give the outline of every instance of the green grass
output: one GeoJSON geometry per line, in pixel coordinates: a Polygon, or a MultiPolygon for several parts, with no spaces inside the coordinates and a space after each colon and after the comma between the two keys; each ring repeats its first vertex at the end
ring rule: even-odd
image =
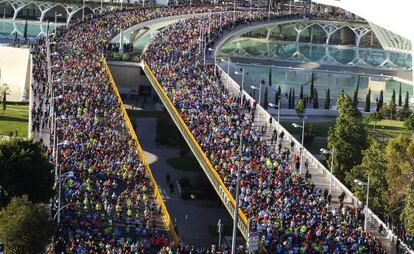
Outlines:
{"type": "Polygon", "coordinates": [[[413,131],[409,130],[404,126],[404,122],[403,121],[391,120],[382,120],[375,123],[373,122],[367,123],[366,126],[368,133],[372,135],[377,141],[386,141],[391,138],[393,138],[401,134],[405,135],[409,135],[413,133],[413,131]]]}
{"type": "Polygon", "coordinates": [[[167,159],[167,163],[172,167],[177,170],[185,171],[200,172],[201,172],[201,169],[198,162],[195,157],[189,156],[185,156],[183,157],[174,157],[167,159]]]}
{"type": "Polygon", "coordinates": [[[0,112],[0,135],[9,135],[10,132],[18,131],[18,136],[21,137],[26,138],[28,134],[28,105],[7,105],[6,111],[3,111],[1,105],[0,112]]]}
{"type": "MultiPolygon", "coordinates": [[[[331,121],[327,122],[311,123],[313,122],[306,123],[305,121],[305,127],[311,125],[315,126],[314,127],[313,130],[316,136],[327,136],[329,128],[333,126],[334,126],[335,122],[334,121],[331,121]]],[[[282,122],[282,126],[289,132],[293,135],[301,135],[301,130],[302,129],[293,127],[292,124],[294,122],[282,122]]]]}

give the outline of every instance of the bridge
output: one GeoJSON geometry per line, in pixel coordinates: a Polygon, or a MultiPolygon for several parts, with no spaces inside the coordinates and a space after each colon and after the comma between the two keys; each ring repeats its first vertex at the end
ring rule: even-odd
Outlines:
{"type": "Polygon", "coordinates": [[[105,10],[102,6],[94,6],[87,4],[65,4],[57,2],[34,1],[20,0],[0,0],[0,16],[4,17],[10,17],[14,20],[20,17],[30,16],[34,16],[38,18],[42,23],[46,18],[54,20],[58,19],[63,20],[68,24],[70,23],[72,19],[81,17],[82,13],[86,15],[92,14],[96,14],[105,10]]]}
{"type": "Polygon", "coordinates": [[[388,70],[397,69],[403,69],[410,70],[412,67],[411,59],[409,55],[379,49],[371,48],[376,38],[371,28],[367,23],[351,21],[303,20],[298,19],[286,21],[276,22],[265,24],[260,24],[238,28],[222,37],[215,48],[214,55],[217,57],[225,57],[229,56],[238,57],[244,57],[262,59],[281,59],[290,61],[309,62],[317,62],[323,64],[331,64],[343,66],[371,68],[388,70]],[[353,54],[353,58],[342,59],[337,58],[338,52],[345,50],[353,54]],[[243,44],[246,38],[253,39],[257,42],[253,48],[243,44]],[[227,42],[230,46],[222,48],[227,42]],[[277,40],[270,41],[271,37],[277,40]],[[281,41],[283,36],[286,41],[281,41]],[[307,49],[312,46],[312,50],[307,49]],[[333,45],[336,43],[341,45],[333,45]]]}

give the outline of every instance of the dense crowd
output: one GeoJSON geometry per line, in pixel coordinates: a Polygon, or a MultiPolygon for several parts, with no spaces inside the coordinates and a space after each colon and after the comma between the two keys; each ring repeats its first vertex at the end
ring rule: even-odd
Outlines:
{"type": "Polygon", "coordinates": [[[51,82],[48,84],[47,44],[45,39],[39,40],[32,48],[34,63],[33,73],[34,81],[32,85],[34,102],[32,112],[32,129],[38,138],[50,139],[50,151],[58,150],[58,170],[63,186],[62,195],[62,217],[54,242],[54,253],[155,253],[167,245],[171,250],[188,248],[180,245],[176,246],[158,229],[162,226],[160,205],[153,200],[153,190],[149,178],[131,135],[125,124],[118,100],[110,84],[108,75],[102,63],[103,51],[110,37],[118,31],[144,21],[165,16],[207,11],[203,9],[178,8],[174,9],[154,9],[119,11],[107,13],[100,16],[89,17],[84,22],[72,24],[68,29],[62,28],[58,29],[55,35],[50,36],[51,82]],[[54,122],[56,125],[56,143],[53,139],[54,122]]]}
{"type": "MultiPolygon", "coordinates": [[[[380,253],[384,252],[379,242],[363,230],[363,214],[360,209],[344,206],[342,201],[338,207],[329,206],[327,197],[315,189],[309,173],[306,178],[299,175],[298,170],[300,164],[299,157],[286,147],[277,148],[264,138],[264,128],[255,123],[255,110],[254,103],[245,101],[242,106],[239,97],[230,94],[221,82],[219,75],[215,75],[214,66],[203,64],[201,55],[203,50],[199,38],[207,38],[206,48],[213,47],[215,39],[219,37],[225,29],[231,29],[238,25],[268,19],[267,12],[255,12],[252,17],[249,13],[237,13],[236,19],[233,14],[223,16],[215,14],[207,19],[196,18],[175,24],[165,29],[162,36],[157,36],[146,52],[145,59],[191,131],[230,192],[235,193],[237,174],[237,167],[241,167],[240,198],[241,208],[246,216],[252,219],[253,226],[261,235],[266,248],[273,253],[380,253]],[[249,159],[245,162],[240,162],[240,153],[249,159]],[[242,151],[239,151],[239,140],[242,140],[242,151]]],[[[288,16],[289,11],[279,10],[274,14],[281,18],[288,16]]]]}
{"type": "MultiPolygon", "coordinates": [[[[157,229],[161,211],[159,206],[152,198],[153,190],[136,146],[125,124],[120,107],[102,63],[102,59],[109,38],[120,30],[141,22],[163,16],[207,11],[207,9],[183,7],[179,8],[143,9],[108,12],[98,16],[89,17],[83,22],[71,24],[69,28],[61,28],[50,38],[52,75],[48,84],[47,52],[45,39],[40,40],[32,47],[34,67],[32,129],[39,138],[51,139],[54,135],[52,128],[55,121],[57,141],[53,142],[58,149],[58,169],[62,176],[62,202],[64,206],[58,232],[54,239],[54,253],[195,253],[191,246],[177,245],[172,242],[157,229]]],[[[242,176],[240,201],[244,213],[253,220],[254,228],[262,235],[265,247],[273,253],[381,253],[382,249],[377,241],[364,232],[361,225],[362,217],[360,210],[348,207],[335,208],[327,205],[327,200],[315,189],[310,176],[303,178],[297,172],[299,157],[286,147],[275,149],[263,137],[263,132],[254,126],[255,111],[249,102],[240,107],[240,98],[229,95],[211,65],[203,65],[201,59],[200,37],[207,39],[206,47],[212,47],[216,39],[227,29],[231,29],[238,25],[268,19],[268,12],[241,13],[235,14],[214,14],[177,23],[165,29],[162,36],[158,35],[145,54],[145,58],[197,140],[231,192],[235,191],[238,162],[238,140],[242,135],[243,153],[251,159],[241,165],[242,176]]],[[[276,9],[271,18],[287,17],[288,10],[276,9]]],[[[293,15],[302,15],[303,13],[293,11],[293,15]]]]}

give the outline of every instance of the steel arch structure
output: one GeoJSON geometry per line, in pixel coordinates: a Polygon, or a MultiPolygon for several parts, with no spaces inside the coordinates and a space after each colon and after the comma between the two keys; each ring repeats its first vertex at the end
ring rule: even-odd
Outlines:
{"type": "Polygon", "coordinates": [[[41,21],[43,21],[47,13],[56,8],[59,7],[63,8],[65,10],[67,19],[66,18],[66,23],[70,23],[74,15],[83,9],[87,9],[94,13],[98,13],[103,11],[103,8],[99,7],[94,8],[87,5],[83,6],[84,5],[70,4],[64,4],[56,2],[45,2],[35,1],[13,0],[0,0],[0,4],[4,3],[10,5],[13,10],[13,20],[16,19],[20,11],[27,7],[31,5],[36,6],[40,13],[40,16],[37,18],[41,21]]]}

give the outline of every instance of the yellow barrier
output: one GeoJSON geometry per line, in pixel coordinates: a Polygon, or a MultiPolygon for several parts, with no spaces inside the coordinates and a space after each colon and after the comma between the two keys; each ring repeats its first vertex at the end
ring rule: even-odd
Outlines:
{"type": "MultiPolygon", "coordinates": [[[[214,169],[209,160],[206,156],[190,131],[187,126],[182,119],[180,115],[164,90],[154,75],[149,67],[145,62],[145,68],[146,68],[151,76],[151,77],[156,83],[159,89],[165,98],[169,105],[177,116],[180,122],[193,143],[194,143],[198,151],[201,155],[203,159],[206,163],[207,164],[209,169],[212,173],[217,181],[220,185],[229,199],[233,206],[235,206],[235,201],[233,197],[224,184],[221,178],[218,174],[214,169]]],[[[243,212],[242,212],[240,208],[238,212],[240,218],[246,226],[248,229],[249,225],[249,224],[247,219],[243,212]]]]}
{"type": "Polygon", "coordinates": [[[131,122],[121,98],[117,87],[114,81],[110,70],[104,57],[103,59],[103,63],[110,80],[111,85],[115,93],[121,108],[125,122],[135,142],[140,156],[142,160],[146,170],[149,175],[150,180],[153,186],[155,195],[158,202],[161,206],[164,221],[167,226],[172,239],[177,243],[181,241],[176,232],[167,209],[161,195],[156,182],[153,176],[151,169],[150,169],[143,152],[134,129],[131,122]]]}

